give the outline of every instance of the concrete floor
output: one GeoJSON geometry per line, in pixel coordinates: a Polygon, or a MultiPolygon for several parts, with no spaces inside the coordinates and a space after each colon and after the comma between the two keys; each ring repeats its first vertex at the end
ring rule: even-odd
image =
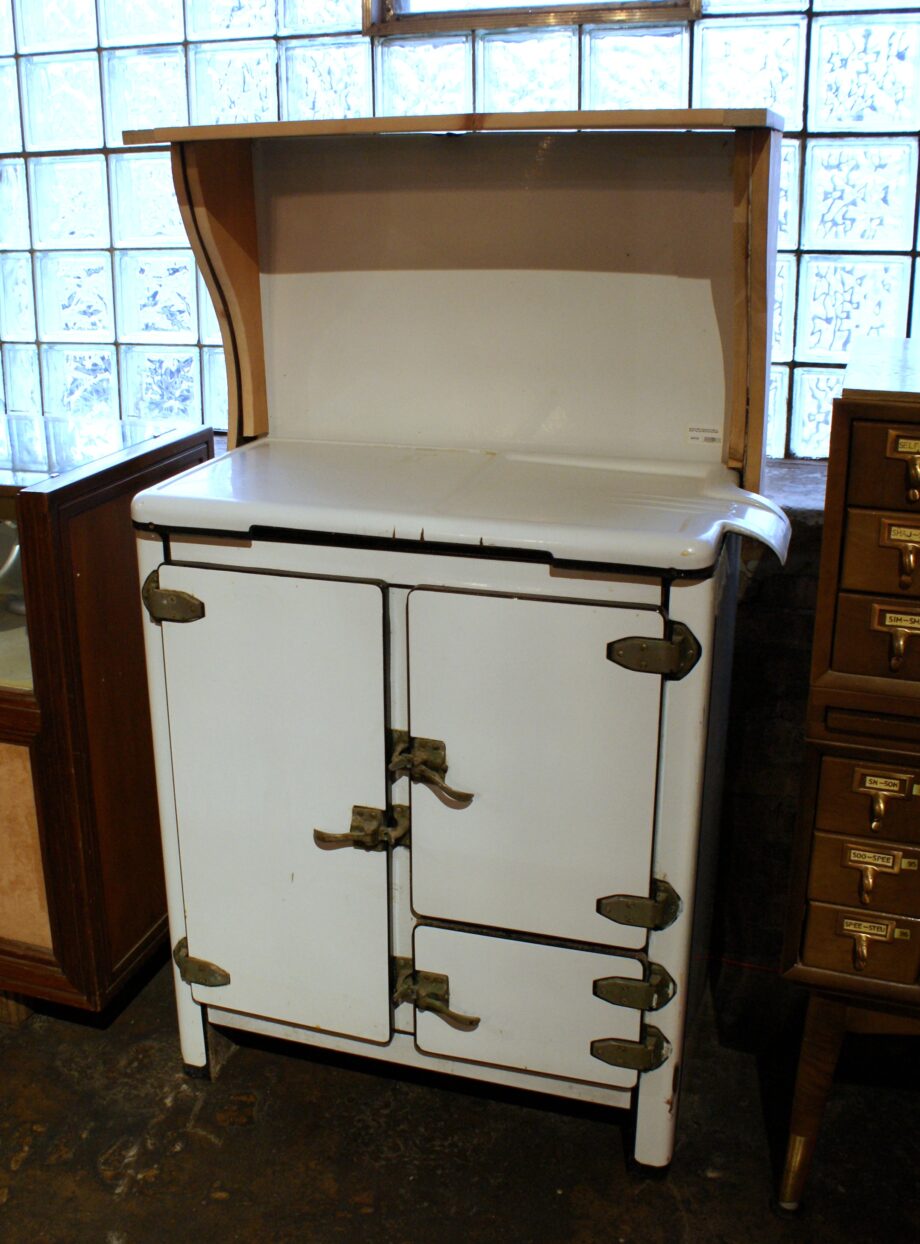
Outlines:
{"type": "Polygon", "coordinates": [[[797,1035],[789,1030],[760,1056],[720,1046],[711,1012],[700,1016],[691,1035],[677,1151],[668,1176],[651,1180],[626,1169],[624,1116],[508,1092],[500,1094],[433,1077],[399,1078],[366,1062],[338,1059],[268,1042],[236,1043],[214,1084],[186,1079],[179,1064],[169,973],[161,970],[108,1025],[59,1013],[35,1015],[23,1028],[0,1030],[0,1239],[6,1244],[158,1244],[177,1241],[456,1244],[676,1244],[682,1242],[846,1241],[850,1244],[920,1240],[916,1047],[873,1045],[874,1084],[844,1067],[828,1111],[805,1210],[795,1219],[777,1217],[770,1204],[789,1094],[788,1075],[797,1035]]]}

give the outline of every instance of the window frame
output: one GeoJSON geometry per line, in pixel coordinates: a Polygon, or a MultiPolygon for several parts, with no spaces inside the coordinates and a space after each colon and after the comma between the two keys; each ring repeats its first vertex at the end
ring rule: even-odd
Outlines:
{"type": "Polygon", "coordinates": [[[640,0],[623,0],[603,6],[555,4],[537,9],[504,8],[497,2],[494,8],[473,11],[460,8],[453,12],[421,14],[401,14],[394,7],[393,0],[362,0],[362,34],[374,38],[416,34],[433,34],[492,29],[508,29],[629,23],[658,24],[692,23],[701,16],[702,0],[677,0],[673,3],[644,3],[640,0]]]}

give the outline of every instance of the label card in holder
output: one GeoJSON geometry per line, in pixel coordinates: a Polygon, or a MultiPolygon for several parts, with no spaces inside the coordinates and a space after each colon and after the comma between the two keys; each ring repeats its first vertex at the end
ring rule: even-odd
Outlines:
{"type": "Polygon", "coordinates": [[[884,547],[903,547],[909,545],[920,545],[920,526],[908,525],[901,521],[883,517],[880,521],[879,544],[884,547]]]}
{"type": "Polygon", "coordinates": [[[879,872],[896,874],[900,871],[902,864],[902,853],[898,851],[880,851],[848,844],[844,852],[844,864],[849,867],[864,868],[870,867],[879,872]]]}
{"type": "Polygon", "coordinates": [[[912,633],[920,633],[920,613],[903,611],[886,605],[872,604],[871,629],[879,631],[906,631],[912,633]]]}
{"type": "Polygon", "coordinates": [[[896,429],[889,429],[887,441],[886,456],[890,458],[909,458],[920,454],[920,438],[915,434],[907,434],[900,432],[896,429]]]}

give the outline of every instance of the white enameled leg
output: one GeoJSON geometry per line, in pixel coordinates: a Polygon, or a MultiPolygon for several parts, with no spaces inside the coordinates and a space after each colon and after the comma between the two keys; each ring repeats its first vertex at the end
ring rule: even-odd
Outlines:
{"type": "Polygon", "coordinates": [[[699,836],[699,823],[705,761],[715,613],[725,576],[722,563],[713,579],[672,586],[669,611],[670,620],[685,622],[702,645],[702,655],[696,667],[684,679],[664,684],[658,806],[652,876],[670,882],[682,899],[681,913],[669,928],[649,935],[648,958],[665,966],[678,986],[674,998],[661,1010],[648,1015],[647,1020],[662,1032],[672,1050],[660,1068],[640,1076],[636,1114],[635,1161],[654,1167],[666,1166],[672,1157],[677,1116],[679,1082],[688,998],[689,965],[699,836]]]}

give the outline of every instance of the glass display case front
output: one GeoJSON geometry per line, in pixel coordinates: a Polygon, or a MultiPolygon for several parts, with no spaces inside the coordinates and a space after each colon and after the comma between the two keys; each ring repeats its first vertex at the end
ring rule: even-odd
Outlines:
{"type": "Polygon", "coordinates": [[[0,547],[0,687],[21,691],[30,691],[32,687],[32,676],[25,616],[18,525],[14,518],[5,516],[4,505],[13,501],[9,498],[0,501],[0,547]]]}
{"type": "Polygon", "coordinates": [[[33,685],[21,565],[20,534],[16,516],[16,495],[23,489],[94,463],[108,456],[172,430],[168,425],[141,420],[79,419],[49,416],[0,415],[0,690],[31,692],[33,685]]]}

